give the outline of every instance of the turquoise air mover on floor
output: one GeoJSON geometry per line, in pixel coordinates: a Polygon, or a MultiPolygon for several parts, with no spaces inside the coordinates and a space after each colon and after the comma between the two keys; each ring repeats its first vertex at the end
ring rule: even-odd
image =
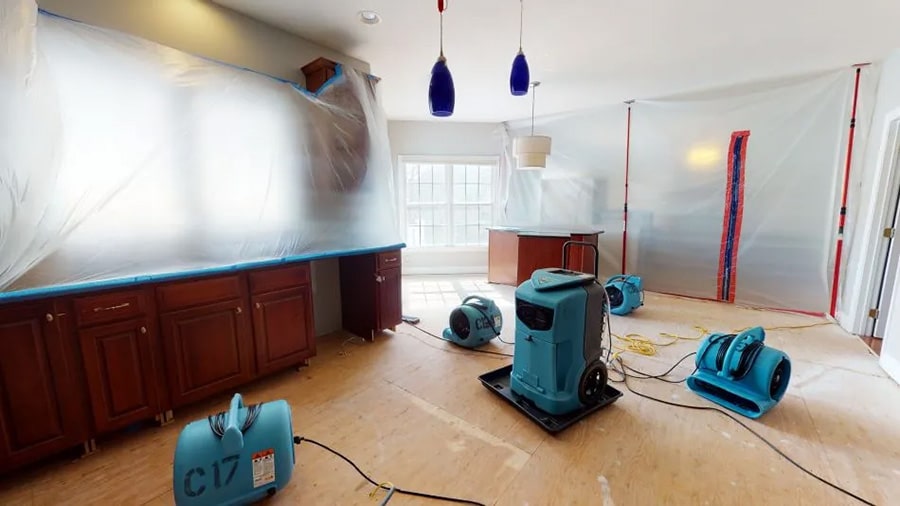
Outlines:
{"type": "Polygon", "coordinates": [[[617,275],[608,279],[605,285],[605,289],[609,297],[610,313],[621,316],[626,315],[643,305],[644,300],[642,279],[638,276],[632,275],[617,275]]]}
{"type": "Polygon", "coordinates": [[[500,335],[503,323],[501,311],[493,300],[476,295],[470,295],[463,300],[461,305],[452,310],[449,317],[449,327],[443,331],[444,339],[467,348],[475,348],[483,345],[500,335]]]}
{"type": "Polygon", "coordinates": [[[775,406],[785,394],[791,375],[791,363],[789,357],[783,352],[764,345],[765,333],[763,328],[755,327],[736,334],[713,333],[700,344],[695,361],[697,371],[686,380],[689,389],[701,396],[726,408],[753,419],[758,418],[775,406]]]}
{"type": "Polygon", "coordinates": [[[173,491],[176,504],[182,506],[243,505],[255,503],[285,487],[291,479],[296,461],[290,408],[286,401],[280,400],[244,407],[240,393],[233,397],[229,410],[188,424],[182,431],[177,441],[173,469],[173,491]]]}

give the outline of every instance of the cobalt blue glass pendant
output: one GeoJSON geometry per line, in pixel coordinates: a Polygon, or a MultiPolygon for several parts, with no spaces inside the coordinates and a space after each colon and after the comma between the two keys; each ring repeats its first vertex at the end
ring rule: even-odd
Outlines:
{"type": "Polygon", "coordinates": [[[429,89],[429,105],[432,116],[440,117],[448,117],[453,114],[455,102],[455,91],[452,76],[446,63],[446,59],[442,55],[433,66],[431,74],[431,79],[429,89]]]}
{"type": "Polygon", "coordinates": [[[513,62],[510,77],[510,90],[512,95],[517,96],[527,95],[530,84],[530,73],[527,61],[525,55],[520,49],[513,62]]]}

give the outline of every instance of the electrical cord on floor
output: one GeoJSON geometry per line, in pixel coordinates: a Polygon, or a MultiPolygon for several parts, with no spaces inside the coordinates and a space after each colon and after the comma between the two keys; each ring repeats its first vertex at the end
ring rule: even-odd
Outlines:
{"type": "MultiPolygon", "coordinates": [[[[461,349],[468,351],[480,353],[497,356],[513,358],[512,354],[497,352],[475,348],[465,348],[460,346],[461,349]]],[[[409,323],[405,323],[408,325],[433,338],[446,342],[453,344],[455,346],[459,346],[451,341],[422,328],[416,325],[409,323]]]]}
{"type": "MultiPolygon", "coordinates": [[[[299,445],[304,442],[315,445],[335,455],[345,461],[351,466],[366,480],[371,484],[379,489],[383,489],[388,491],[389,495],[394,493],[419,497],[436,500],[478,506],[486,506],[485,504],[471,500],[414,491],[399,488],[388,482],[379,483],[375,481],[367,475],[350,459],[339,452],[325,445],[314,440],[303,437],[294,436],[294,444],[299,445]]],[[[386,503],[387,498],[382,504],[386,503]]]]}
{"type": "MultiPolygon", "coordinates": [[[[668,379],[667,377],[682,363],[687,359],[697,354],[695,352],[691,352],[680,359],[666,371],[660,374],[653,375],[633,368],[627,365],[619,358],[618,354],[613,356],[613,361],[618,360],[621,366],[632,372],[633,373],[641,375],[639,376],[631,375],[637,379],[653,379],[672,384],[679,384],[685,382],[687,377],[677,380],[668,379]]],[[[619,380],[609,379],[616,383],[623,383],[625,379],[623,374],[623,379],[619,380]]],[[[621,371],[613,369],[616,373],[621,371]]],[[[696,367],[693,372],[696,372],[696,367]]]]}
{"type": "MultiPolygon", "coordinates": [[[[617,370],[613,368],[617,373],[623,374],[623,378],[620,382],[624,383],[627,389],[632,393],[643,398],[671,406],[704,411],[714,411],[729,418],[741,426],[759,439],[787,461],[808,475],[840,492],[841,492],[869,506],[876,506],[875,504],[817,475],[800,464],[777,447],[763,436],[733,415],[721,409],[708,406],[701,406],[682,404],[653,397],[649,395],[633,390],[627,381],[629,377],[637,379],[643,379],[629,374],[626,370],[630,369],[624,363],[620,357],[617,357],[614,362],[618,362],[622,366],[622,370],[617,370]]],[[[685,356],[679,363],[686,358],[685,356]]]]}

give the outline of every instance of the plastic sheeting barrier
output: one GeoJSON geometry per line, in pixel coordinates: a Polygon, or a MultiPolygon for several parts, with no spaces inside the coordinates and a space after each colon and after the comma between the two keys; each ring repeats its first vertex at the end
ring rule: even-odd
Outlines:
{"type": "MultiPolygon", "coordinates": [[[[849,68],[813,75],[652,101],[636,101],[632,106],[628,216],[627,271],[643,276],[648,290],[762,306],[814,312],[828,312],[839,192],[842,178],[854,70],[849,68]],[[730,173],[729,151],[735,132],[751,132],[743,141],[740,174],[730,173]],[[725,201],[737,196],[733,210],[725,201]],[[728,175],[739,176],[730,183],[728,175]]],[[[553,137],[553,149],[545,172],[511,172],[505,225],[534,226],[576,212],[578,225],[591,224],[606,230],[601,239],[601,274],[610,275],[621,270],[627,106],[623,104],[536,120],[535,133],[553,137]]],[[[530,122],[509,122],[509,138],[530,130],[530,122]]],[[[864,125],[857,125],[857,135],[865,135],[864,125]]]]}
{"type": "Polygon", "coordinates": [[[394,207],[392,169],[386,119],[377,102],[372,79],[347,67],[316,96],[291,83],[200,58],[142,39],[38,12],[32,0],[0,0],[0,160],[0,290],[6,292],[38,289],[233,266],[241,264],[401,245],[394,207]]]}

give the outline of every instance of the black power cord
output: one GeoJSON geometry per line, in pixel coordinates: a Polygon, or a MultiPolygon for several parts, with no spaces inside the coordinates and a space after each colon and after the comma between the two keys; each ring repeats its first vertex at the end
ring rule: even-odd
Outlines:
{"type": "MultiPolygon", "coordinates": [[[[616,360],[622,367],[622,371],[615,371],[623,374],[623,378],[622,382],[630,392],[640,397],[671,406],[704,411],[714,411],[729,418],[741,426],[759,439],[787,461],[808,475],[828,486],[851,497],[868,506],[876,506],[875,504],[817,475],[800,464],[738,418],[727,412],[714,407],[682,404],[656,398],[646,394],[633,390],[627,381],[630,376],[636,379],[649,379],[637,377],[627,373],[628,368],[619,356],[616,360]]],[[[686,356],[673,366],[668,373],[672,370],[688,356],[686,356]]],[[[649,377],[653,379],[660,379],[651,376],[649,377]]]]}
{"type": "Polygon", "coordinates": [[[485,504],[471,500],[433,494],[408,490],[397,487],[388,487],[375,481],[367,475],[350,459],[339,452],[319,442],[304,437],[294,436],[294,444],[299,445],[303,442],[307,442],[326,450],[340,458],[346,462],[351,466],[365,479],[371,484],[376,487],[390,492],[392,490],[396,493],[436,500],[478,506],[486,506],[485,504]]]}
{"type": "Polygon", "coordinates": [[[468,351],[492,355],[504,357],[513,357],[513,355],[507,353],[497,352],[475,348],[467,348],[460,346],[453,342],[440,336],[430,332],[414,324],[408,323],[406,324],[410,326],[429,336],[442,341],[450,343],[463,349],[468,351]]]}

